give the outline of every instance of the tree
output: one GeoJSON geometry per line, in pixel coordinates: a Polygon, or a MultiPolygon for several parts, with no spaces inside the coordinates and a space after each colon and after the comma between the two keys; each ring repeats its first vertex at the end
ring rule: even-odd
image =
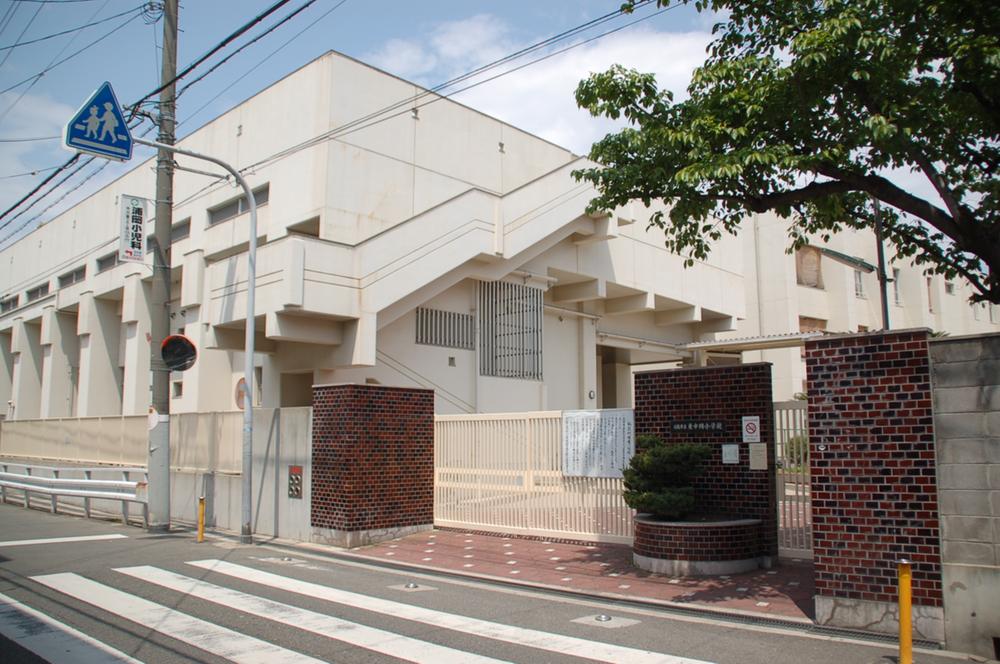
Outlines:
{"type": "Polygon", "coordinates": [[[736,230],[747,215],[771,211],[790,219],[790,247],[803,246],[811,233],[825,238],[846,228],[871,228],[879,205],[886,236],[900,255],[950,278],[961,275],[974,287],[974,301],[1000,302],[1000,2],[982,0],[696,0],[696,9],[729,12],[715,27],[706,62],[694,72],[685,101],[675,102],[670,92],[659,90],[653,76],[618,66],[580,82],[576,94],[578,104],[596,116],[627,119],[628,127],[594,144],[589,155],[599,165],[575,172],[598,189],[590,211],[609,210],[638,198],[647,204],[660,198],[670,205],[668,213],[654,213],[651,222],[665,231],[667,247],[691,261],[706,258],[712,241],[736,230]],[[900,188],[884,175],[891,169],[906,169],[926,178],[943,203],[900,188]]]}

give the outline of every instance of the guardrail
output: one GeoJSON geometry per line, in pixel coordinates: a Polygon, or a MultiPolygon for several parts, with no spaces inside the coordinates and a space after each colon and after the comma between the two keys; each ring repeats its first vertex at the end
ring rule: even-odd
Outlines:
{"type": "MultiPolygon", "coordinates": [[[[148,526],[147,485],[146,469],[140,467],[120,468],[98,467],[54,467],[24,464],[0,463],[0,502],[7,503],[12,491],[20,494],[24,508],[31,507],[31,494],[40,494],[50,497],[50,512],[56,513],[60,506],[59,497],[82,499],[83,514],[87,517],[91,516],[92,500],[120,501],[121,505],[121,518],[128,525],[130,517],[130,503],[141,503],[143,524],[148,526]],[[112,474],[120,475],[121,479],[94,479],[95,474],[103,475],[112,474]],[[129,478],[134,474],[141,475],[142,481],[133,481],[129,478]],[[22,472],[10,472],[18,469],[22,472]]],[[[79,501],[64,501],[63,505],[79,505],[79,501]]]]}

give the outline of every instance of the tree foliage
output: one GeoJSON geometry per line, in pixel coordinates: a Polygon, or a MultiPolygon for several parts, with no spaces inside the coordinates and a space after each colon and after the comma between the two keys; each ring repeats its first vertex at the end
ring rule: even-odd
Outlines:
{"type": "Polygon", "coordinates": [[[675,102],[670,92],[658,89],[654,76],[616,66],[579,83],[576,102],[596,116],[628,119],[628,127],[595,143],[589,156],[600,165],[576,172],[578,178],[592,182],[598,191],[591,210],[609,210],[633,200],[668,202],[669,213],[654,213],[652,222],[665,231],[667,247],[691,261],[706,258],[712,241],[735,231],[746,216],[771,210],[791,219],[791,247],[801,246],[812,233],[824,237],[847,228],[872,227],[878,199],[886,236],[898,254],[949,278],[961,275],[975,288],[973,299],[1000,303],[1000,24],[1000,3],[989,0],[697,0],[697,9],[721,11],[726,18],[716,26],[706,62],[693,73],[686,100],[675,102]],[[883,175],[894,168],[913,172],[926,179],[941,200],[921,196],[896,185],[883,175]]]}

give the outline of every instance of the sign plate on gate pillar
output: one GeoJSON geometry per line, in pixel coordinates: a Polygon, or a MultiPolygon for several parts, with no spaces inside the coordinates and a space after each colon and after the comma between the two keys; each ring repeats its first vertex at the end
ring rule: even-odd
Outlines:
{"type": "Polygon", "coordinates": [[[747,443],[757,443],[761,442],[760,425],[760,416],[744,416],[742,419],[742,442],[747,443]]]}

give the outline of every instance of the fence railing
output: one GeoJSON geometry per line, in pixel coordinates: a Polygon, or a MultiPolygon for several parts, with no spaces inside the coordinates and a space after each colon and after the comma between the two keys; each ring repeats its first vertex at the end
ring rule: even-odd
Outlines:
{"type": "Polygon", "coordinates": [[[542,412],[462,415],[438,415],[435,419],[435,524],[439,526],[558,538],[628,543],[632,541],[632,511],[622,500],[622,483],[620,479],[564,476],[562,470],[562,414],[559,410],[542,412]]]}
{"type": "Polygon", "coordinates": [[[79,509],[89,518],[95,505],[103,506],[118,503],[119,511],[98,510],[107,513],[120,513],[124,523],[129,523],[130,515],[129,503],[141,504],[141,515],[144,526],[148,523],[147,488],[146,468],[105,468],[59,467],[6,463],[0,463],[0,503],[14,502],[18,497],[25,508],[33,507],[32,498],[45,500],[50,511],[55,514],[61,507],[79,509]],[[139,476],[141,480],[132,480],[130,476],[139,476]],[[121,479],[107,479],[110,475],[121,479]]]}
{"type": "Polygon", "coordinates": [[[779,529],[779,553],[786,557],[809,558],[812,554],[812,536],[807,403],[802,400],[774,403],[776,459],[779,466],[776,473],[777,485],[779,529]]]}

